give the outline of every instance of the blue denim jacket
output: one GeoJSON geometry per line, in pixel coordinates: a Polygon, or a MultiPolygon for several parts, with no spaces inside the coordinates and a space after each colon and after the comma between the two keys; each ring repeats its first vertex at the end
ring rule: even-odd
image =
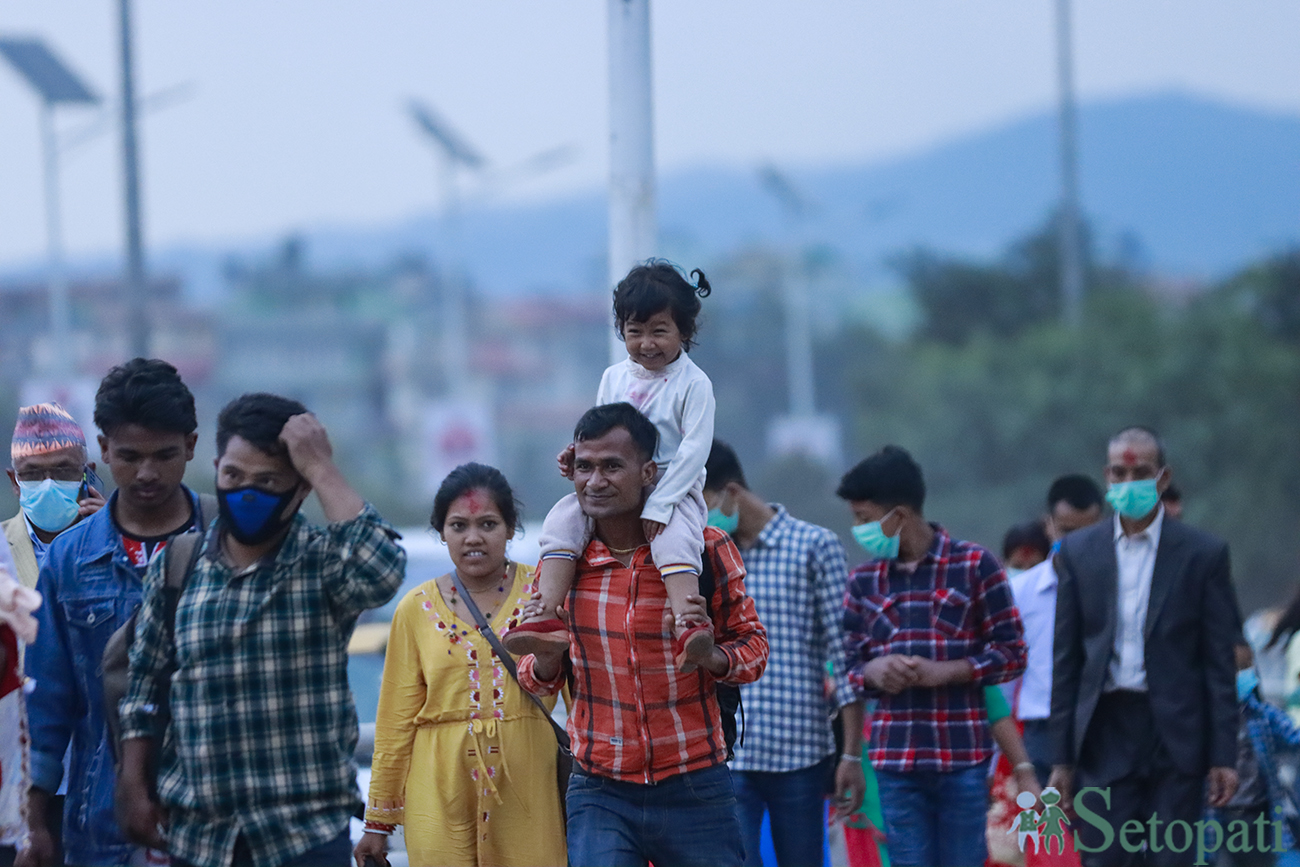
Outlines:
{"type": "MultiPolygon", "coordinates": [[[[128,620],[142,600],[142,579],[128,558],[111,516],[117,495],[115,491],[106,507],[60,534],[50,546],[39,574],[37,587],[45,602],[36,613],[40,637],[26,651],[25,670],[36,685],[28,700],[33,785],[54,794],[63,775],[63,757],[70,741],[72,745],[63,834],[66,863],[86,866],[126,864],[134,848],[120,833],[114,817],[115,770],[103,713],[101,659],[109,636],[128,620]]],[[[187,489],[197,513],[198,497],[187,489]]]]}

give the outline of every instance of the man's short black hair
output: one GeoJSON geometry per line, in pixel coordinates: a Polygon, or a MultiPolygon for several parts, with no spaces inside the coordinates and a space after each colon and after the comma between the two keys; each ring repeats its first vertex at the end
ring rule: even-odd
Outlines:
{"type": "Polygon", "coordinates": [[[113,367],[101,382],[96,395],[93,420],[103,434],[110,437],[123,425],[134,424],[151,431],[186,434],[192,433],[198,428],[193,395],[182,381],[175,367],[159,359],[135,358],[125,364],[113,367]]]}
{"type": "Polygon", "coordinates": [[[1117,443],[1127,440],[1144,440],[1154,445],[1157,453],[1157,462],[1159,467],[1166,467],[1166,454],[1164,441],[1158,432],[1152,428],[1142,425],[1131,425],[1119,431],[1109,440],[1108,447],[1117,443]]]}
{"type": "Polygon", "coordinates": [[[712,443],[711,450],[706,462],[706,473],[705,490],[720,491],[733,481],[748,490],[742,467],[733,448],[723,441],[715,438],[712,443]]]}
{"type": "Polygon", "coordinates": [[[222,409],[217,420],[216,444],[218,457],[223,456],[231,437],[238,436],[266,454],[274,456],[287,456],[287,450],[279,439],[281,431],[290,417],[307,412],[306,407],[298,401],[268,393],[249,393],[233,400],[222,409]]]}
{"type": "Polygon", "coordinates": [[[922,514],[926,490],[921,468],[906,450],[896,445],[887,445],[878,452],[866,458],[842,476],[836,495],[847,501],[869,501],[877,505],[890,508],[901,505],[909,506],[918,514],[922,514]]]}
{"type": "Polygon", "coordinates": [[[1100,486],[1089,476],[1081,474],[1070,474],[1059,477],[1051,483],[1047,496],[1047,507],[1049,514],[1053,512],[1058,503],[1065,501],[1074,509],[1085,511],[1094,507],[1103,508],[1104,498],[1100,486]]]}
{"type": "Polygon", "coordinates": [[[1160,497],[1161,502],[1168,503],[1177,503],[1182,501],[1183,497],[1180,489],[1174,483],[1170,483],[1160,497]]]}
{"type": "Polygon", "coordinates": [[[573,438],[575,443],[601,438],[615,428],[622,427],[628,431],[643,462],[652,460],[658,444],[658,432],[653,423],[643,414],[629,403],[620,402],[597,406],[590,409],[582,416],[575,427],[573,438]]]}

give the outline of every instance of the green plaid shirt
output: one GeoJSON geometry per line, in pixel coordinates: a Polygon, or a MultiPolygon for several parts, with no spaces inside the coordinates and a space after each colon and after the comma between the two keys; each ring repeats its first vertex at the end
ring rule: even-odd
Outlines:
{"type": "Polygon", "coordinates": [[[230,865],[237,836],[244,835],[258,866],[279,864],[339,836],[359,801],[352,755],[358,738],[357,718],[347,678],[347,645],[358,613],[389,601],[402,581],[406,557],[395,532],[368,503],[359,517],[322,528],[311,525],[299,514],[275,556],[237,572],[219,557],[215,522],[177,606],[174,643],[167,638],[161,557],[149,569],[130,662],[129,690],[120,706],[124,738],[154,736],[154,689],[157,676],[176,660],[170,695],[171,721],[163,740],[158,783],[159,799],[170,812],[169,847],[173,856],[202,867],[230,865]]]}

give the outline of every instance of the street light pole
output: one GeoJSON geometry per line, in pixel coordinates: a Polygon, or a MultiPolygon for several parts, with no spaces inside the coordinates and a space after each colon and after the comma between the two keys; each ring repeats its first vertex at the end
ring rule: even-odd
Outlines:
{"type": "MultiPolygon", "coordinates": [[[[608,0],[608,29],[610,121],[610,169],[608,213],[608,261],[609,287],[614,287],[636,263],[653,256],[657,244],[654,161],[649,0],[608,0]]],[[[610,329],[610,363],[616,363],[627,355],[616,333],[610,329]]]]}
{"type": "Polygon", "coordinates": [[[122,118],[121,122],[126,241],[125,296],[130,355],[137,357],[148,357],[150,348],[150,330],[141,221],[140,190],[130,0],[118,0],[120,48],[122,118]]]}
{"type": "Polygon", "coordinates": [[[1077,153],[1077,134],[1073,74],[1070,0],[1056,0],[1056,24],[1058,57],[1059,113],[1059,138],[1061,181],[1061,197],[1058,227],[1061,291],[1066,321],[1077,325],[1080,319],[1084,288],[1083,258],[1081,248],[1077,153]]]}
{"type": "Polygon", "coordinates": [[[68,283],[63,260],[58,145],[54,120],[54,104],[44,99],[41,105],[40,120],[43,156],[43,168],[48,260],[51,343],[53,350],[51,354],[52,372],[56,381],[64,385],[71,372],[70,359],[70,312],[68,283]]]}
{"type": "Polygon", "coordinates": [[[59,169],[59,142],[53,114],[59,105],[95,105],[100,98],[41,41],[28,39],[0,39],[0,56],[22,76],[41,99],[39,124],[42,142],[45,209],[48,256],[48,292],[50,316],[50,332],[49,373],[57,383],[65,386],[71,375],[70,338],[71,329],[68,283],[63,261],[59,169]]]}

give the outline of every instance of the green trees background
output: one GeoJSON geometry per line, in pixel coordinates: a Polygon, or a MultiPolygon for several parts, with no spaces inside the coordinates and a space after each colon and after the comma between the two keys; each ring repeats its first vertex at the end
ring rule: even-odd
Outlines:
{"type": "MultiPolygon", "coordinates": [[[[1286,601],[1300,574],[1300,250],[1273,256],[1216,285],[1191,292],[1159,285],[1120,262],[1090,264],[1089,292],[1077,326],[1062,323],[1056,276],[1054,229],[1050,226],[1014,246],[996,263],[978,263],[917,250],[896,263],[917,306],[918,322],[907,337],[890,339],[865,324],[846,325],[824,344],[818,357],[820,405],[837,410],[846,421],[846,459],[851,463],[889,442],[906,446],[925,468],[929,493],[927,512],[957,534],[997,549],[1008,526],[1042,512],[1045,489],[1058,474],[1084,471],[1100,481],[1108,435],[1128,424],[1147,424],[1164,434],[1175,479],[1185,495],[1185,520],[1225,537],[1232,546],[1234,574],[1244,610],[1286,601]]],[[[849,521],[832,496],[834,474],[787,461],[760,467],[751,486],[843,532],[849,521]]],[[[774,368],[755,378],[762,362],[742,364],[739,358],[699,358],[724,393],[736,386],[729,373],[744,369],[751,383],[729,401],[769,402],[780,364],[779,341],[755,327],[776,353],[774,368]]],[[[723,419],[719,435],[752,440],[752,433],[723,419]]]]}

